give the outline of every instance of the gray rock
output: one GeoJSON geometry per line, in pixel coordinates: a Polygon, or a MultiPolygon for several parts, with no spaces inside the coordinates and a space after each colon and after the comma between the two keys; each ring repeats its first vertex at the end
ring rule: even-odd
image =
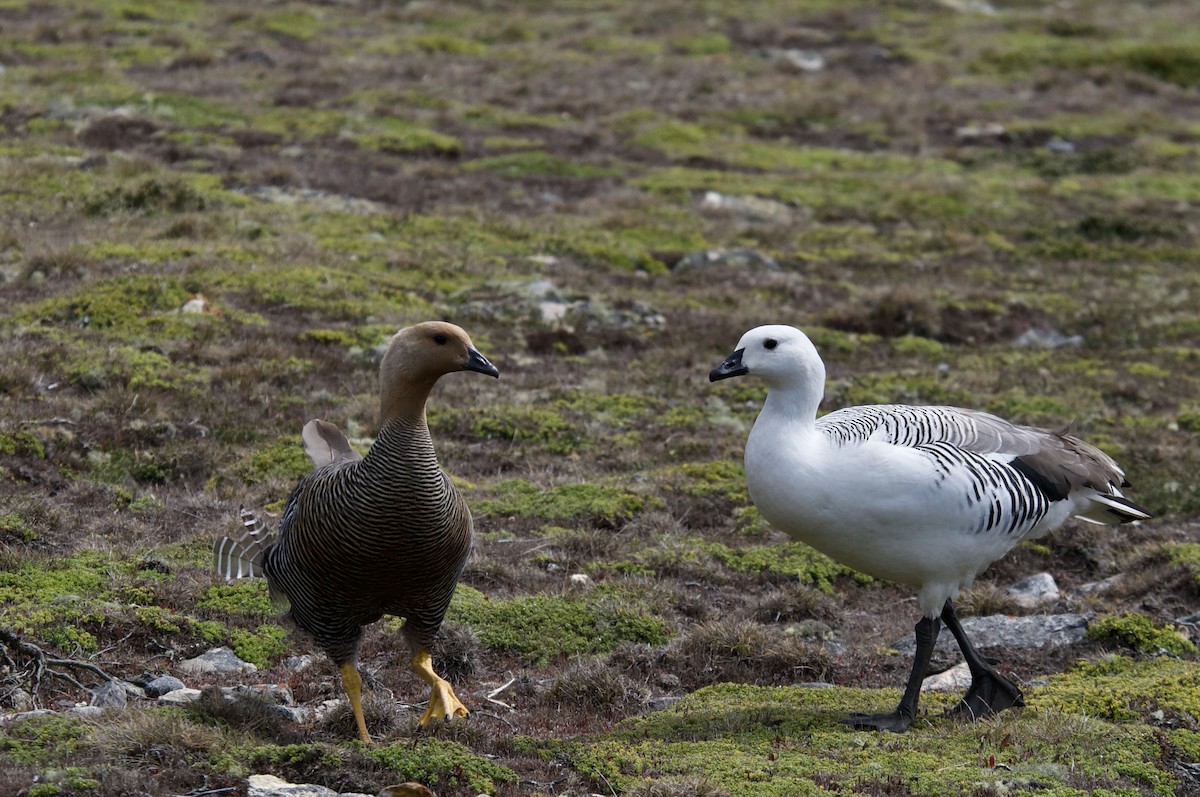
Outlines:
{"type": "Polygon", "coordinates": [[[32,694],[19,687],[11,689],[7,696],[7,702],[12,709],[19,712],[32,710],[34,706],[34,700],[32,694]]]}
{"type": "Polygon", "coordinates": [[[19,712],[0,716],[0,721],[7,723],[15,723],[20,722],[37,717],[54,715],[56,712],[49,709],[34,709],[32,710],[19,712]]]}
{"type": "Polygon", "coordinates": [[[95,719],[102,715],[106,709],[99,706],[91,705],[85,706],[77,706],[67,709],[65,713],[87,719],[95,719]]]}
{"type": "Polygon", "coordinates": [[[820,72],[826,67],[826,60],[820,51],[792,48],[790,49],[775,50],[770,53],[776,60],[800,72],[820,72]]]}
{"type": "Polygon", "coordinates": [[[174,690],[158,697],[157,702],[163,705],[186,705],[195,702],[200,698],[201,690],[193,688],[185,688],[174,690]]]}
{"type": "Polygon", "coordinates": [[[1042,572],[1030,576],[1012,584],[1005,592],[1018,606],[1027,609],[1033,609],[1045,604],[1058,600],[1060,593],[1057,583],[1051,574],[1047,572],[1042,572]]]}
{"type": "Polygon", "coordinates": [[[272,775],[251,775],[247,780],[247,797],[373,797],[367,794],[355,792],[339,793],[326,787],[314,784],[293,784],[272,775]]]}
{"type": "Polygon", "coordinates": [[[1079,335],[1066,335],[1058,330],[1034,327],[1027,330],[1016,338],[1012,344],[1018,347],[1028,347],[1050,349],[1074,348],[1083,345],[1083,337],[1079,335]]]}
{"type": "Polygon", "coordinates": [[[226,674],[233,674],[252,673],[258,670],[256,666],[239,658],[227,647],[219,647],[210,650],[194,658],[185,660],[179,663],[178,669],[187,674],[201,674],[205,673],[226,674]]]}
{"type": "Polygon", "coordinates": [[[281,716],[289,722],[296,724],[305,724],[309,722],[313,719],[314,714],[313,710],[305,707],[285,705],[272,705],[271,711],[281,716]]]}
{"type": "Polygon", "coordinates": [[[1079,593],[1085,595],[1095,595],[1100,594],[1116,586],[1123,578],[1123,574],[1117,574],[1096,582],[1091,582],[1081,585],[1078,589],[1079,593]]]}
{"type": "Polygon", "coordinates": [[[168,693],[185,687],[184,682],[178,678],[168,675],[161,675],[145,683],[144,687],[147,697],[156,698],[168,693]]]}
{"type": "MultiPolygon", "coordinates": [[[[961,622],[966,633],[977,648],[984,649],[991,647],[1007,649],[1038,648],[1048,646],[1063,647],[1082,641],[1089,621],[1089,615],[1067,613],[1052,615],[1037,615],[1022,617],[1011,617],[1004,615],[966,618],[961,622]]],[[[935,669],[946,669],[963,659],[951,634],[943,629],[936,644],[931,665],[935,669]]],[[[903,654],[911,656],[915,651],[915,637],[911,633],[894,644],[895,648],[903,654]]]]}
{"type": "Polygon", "coordinates": [[[675,266],[674,273],[680,273],[704,268],[723,267],[751,270],[781,271],[780,267],[775,260],[752,249],[746,248],[736,248],[734,249],[713,249],[697,251],[684,256],[675,266]]]}
{"type": "Polygon", "coordinates": [[[245,696],[250,696],[283,706],[291,706],[295,703],[292,691],[286,684],[269,683],[268,684],[238,685],[221,687],[222,694],[227,698],[235,698],[245,696]]]}
{"type": "Polygon", "coordinates": [[[793,220],[794,210],[783,202],[752,196],[731,196],[708,190],[701,201],[701,207],[706,210],[720,211],[752,221],[787,223],[793,220]]]}
{"type": "Polygon", "coordinates": [[[947,670],[925,678],[921,687],[921,691],[948,691],[955,692],[964,691],[970,686],[972,678],[967,664],[962,662],[947,670]]]}
{"type": "Polygon", "coordinates": [[[127,704],[128,696],[125,686],[121,681],[111,680],[103,683],[91,690],[90,705],[99,708],[122,708],[127,704]]]}
{"type": "Polygon", "coordinates": [[[317,660],[315,656],[308,654],[302,654],[300,655],[289,656],[283,660],[283,666],[288,670],[295,673],[303,672],[315,664],[317,660]]]}
{"type": "Polygon", "coordinates": [[[546,328],[582,330],[601,328],[630,328],[657,329],[665,325],[665,316],[642,301],[629,301],[617,309],[603,299],[561,288],[548,279],[541,278],[527,281],[494,281],[471,289],[455,298],[460,311],[466,317],[546,328]]]}

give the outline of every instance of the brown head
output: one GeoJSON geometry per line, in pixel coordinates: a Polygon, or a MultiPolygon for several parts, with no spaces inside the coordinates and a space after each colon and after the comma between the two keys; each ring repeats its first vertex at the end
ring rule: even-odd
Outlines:
{"type": "Polygon", "coordinates": [[[475,348],[466,332],[455,324],[434,321],[421,323],[402,329],[393,336],[380,366],[381,393],[381,420],[398,417],[415,417],[423,413],[426,400],[433,386],[442,375],[459,371],[474,371],[498,378],[499,370],[475,348]]]}

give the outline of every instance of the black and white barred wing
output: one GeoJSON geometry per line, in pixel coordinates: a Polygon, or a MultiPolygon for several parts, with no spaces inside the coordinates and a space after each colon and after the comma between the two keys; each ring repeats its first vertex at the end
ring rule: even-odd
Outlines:
{"type": "MultiPolygon", "coordinates": [[[[1018,425],[982,411],[940,406],[869,405],[838,410],[818,419],[817,425],[835,445],[852,445],[870,440],[911,448],[923,448],[944,459],[951,459],[955,449],[1004,465],[1020,474],[1019,489],[1026,490],[1026,482],[1051,503],[1085,494],[1093,503],[1078,515],[1094,522],[1114,523],[1149,518],[1150,513],[1124,498],[1120,489],[1129,485],[1116,461],[1098,449],[1065,431],[1059,432],[1018,425]]],[[[991,471],[989,479],[1003,489],[1012,489],[1007,474],[997,482],[996,470],[968,464],[973,458],[961,457],[957,467],[991,471]]]]}
{"type": "Polygon", "coordinates": [[[243,508],[239,508],[239,517],[244,529],[243,533],[237,537],[223,537],[214,542],[214,570],[226,580],[264,576],[263,563],[266,551],[275,541],[275,535],[267,530],[265,523],[258,516],[243,508]]]}

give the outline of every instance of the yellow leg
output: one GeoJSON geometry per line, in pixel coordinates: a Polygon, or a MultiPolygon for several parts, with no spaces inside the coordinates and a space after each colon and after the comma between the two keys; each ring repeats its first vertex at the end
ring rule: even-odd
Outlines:
{"type": "Polygon", "coordinates": [[[450,684],[435,673],[432,666],[430,653],[426,650],[419,650],[411,660],[411,665],[416,674],[432,688],[428,707],[420,722],[425,727],[433,718],[438,717],[448,720],[454,717],[464,717],[468,715],[468,709],[458,700],[450,684]]]}
{"type": "Polygon", "coordinates": [[[368,745],[373,745],[372,740],[367,730],[362,708],[361,693],[361,677],[352,663],[346,663],[341,666],[340,670],[344,689],[350,702],[358,729],[361,741],[368,745]]]}

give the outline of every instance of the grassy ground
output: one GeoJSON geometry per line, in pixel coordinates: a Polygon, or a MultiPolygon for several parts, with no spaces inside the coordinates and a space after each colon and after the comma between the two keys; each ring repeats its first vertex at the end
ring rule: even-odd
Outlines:
{"type": "MultiPolygon", "coordinates": [[[[442,458],[474,506],[480,541],[450,615],[441,656],[474,713],[467,724],[414,735],[412,704],[424,698],[387,623],[371,629],[363,650],[377,750],[358,748],[346,711],[301,728],[209,699],[189,710],[136,707],[91,723],[60,715],[0,729],[0,791],[36,795],[175,794],[225,788],[258,771],[360,792],[415,778],[447,794],[805,795],[1184,794],[1196,786],[1184,764],[1200,759],[1198,665],[1171,622],[1195,610],[1200,570],[1200,314],[1200,57],[1191,2],[1010,3],[991,14],[913,2],[277,3],[0,0],[0,497],[0,624],[51,653],[130,679],[226,643],[312,706],[341,693],[327,661],[295,674],[280,663],[305,644],[282,635],[260,583],[222,585],[207,572],[210,541],[235,529],[239,504],[276,513],[306,462],[298,440],[303,421],[322,416],[367,439],[376,424],[374,347],[399,326],[435,316],[460,322],[504,373],[500,381],[447,377],[432,400],[431,421],[442,458]],[[1051,570],[1065,590],[1060,606],[1105,618],[1088,642],[1062,651],[989,651],[1027,685],[1028,708],[970,727],[941,718],[936,696],[907,736],[860,734],[835,723],[847,709],[891,705],[909,662],[890,646],[917,618],[909,591],[862,579],[774,533],[748,507],[739,454],[763,392],[755,383],[708,385],[706,375],[749,326],[787,322],[810,330],[830,368],[826,408],[866,402],[960,403],[1079,433],[1119,458],[1155,521],[1119,530],[1073,526],[998,563],[963,604],[969,612],[1016,611],[999,588],[1035,570],[1051,570]],[[754,249],[779,265],[685,267],[705,249],[754,249]],[[546,321],[516,286],[547,279],[569,312],[546,321]],[[1030,327],[1081,336],[1079,346],[1053,349],[1013,345],[1030,327]],[[1121,574],[1113,588],[1085,596],[1078,586],[1121,574]],[[743,201],[734,211],[704,202],[709,191],[743,201]],[[824,67],[809,72],[795,53],[820,53],[824,67]],[[179,312],[198,293],[206,312],[179,312]]],[[[72,705],[87,694],[60,677],[31,681],[30,657],[8,644],[0,697],[7,707],[72,705]]]]}

